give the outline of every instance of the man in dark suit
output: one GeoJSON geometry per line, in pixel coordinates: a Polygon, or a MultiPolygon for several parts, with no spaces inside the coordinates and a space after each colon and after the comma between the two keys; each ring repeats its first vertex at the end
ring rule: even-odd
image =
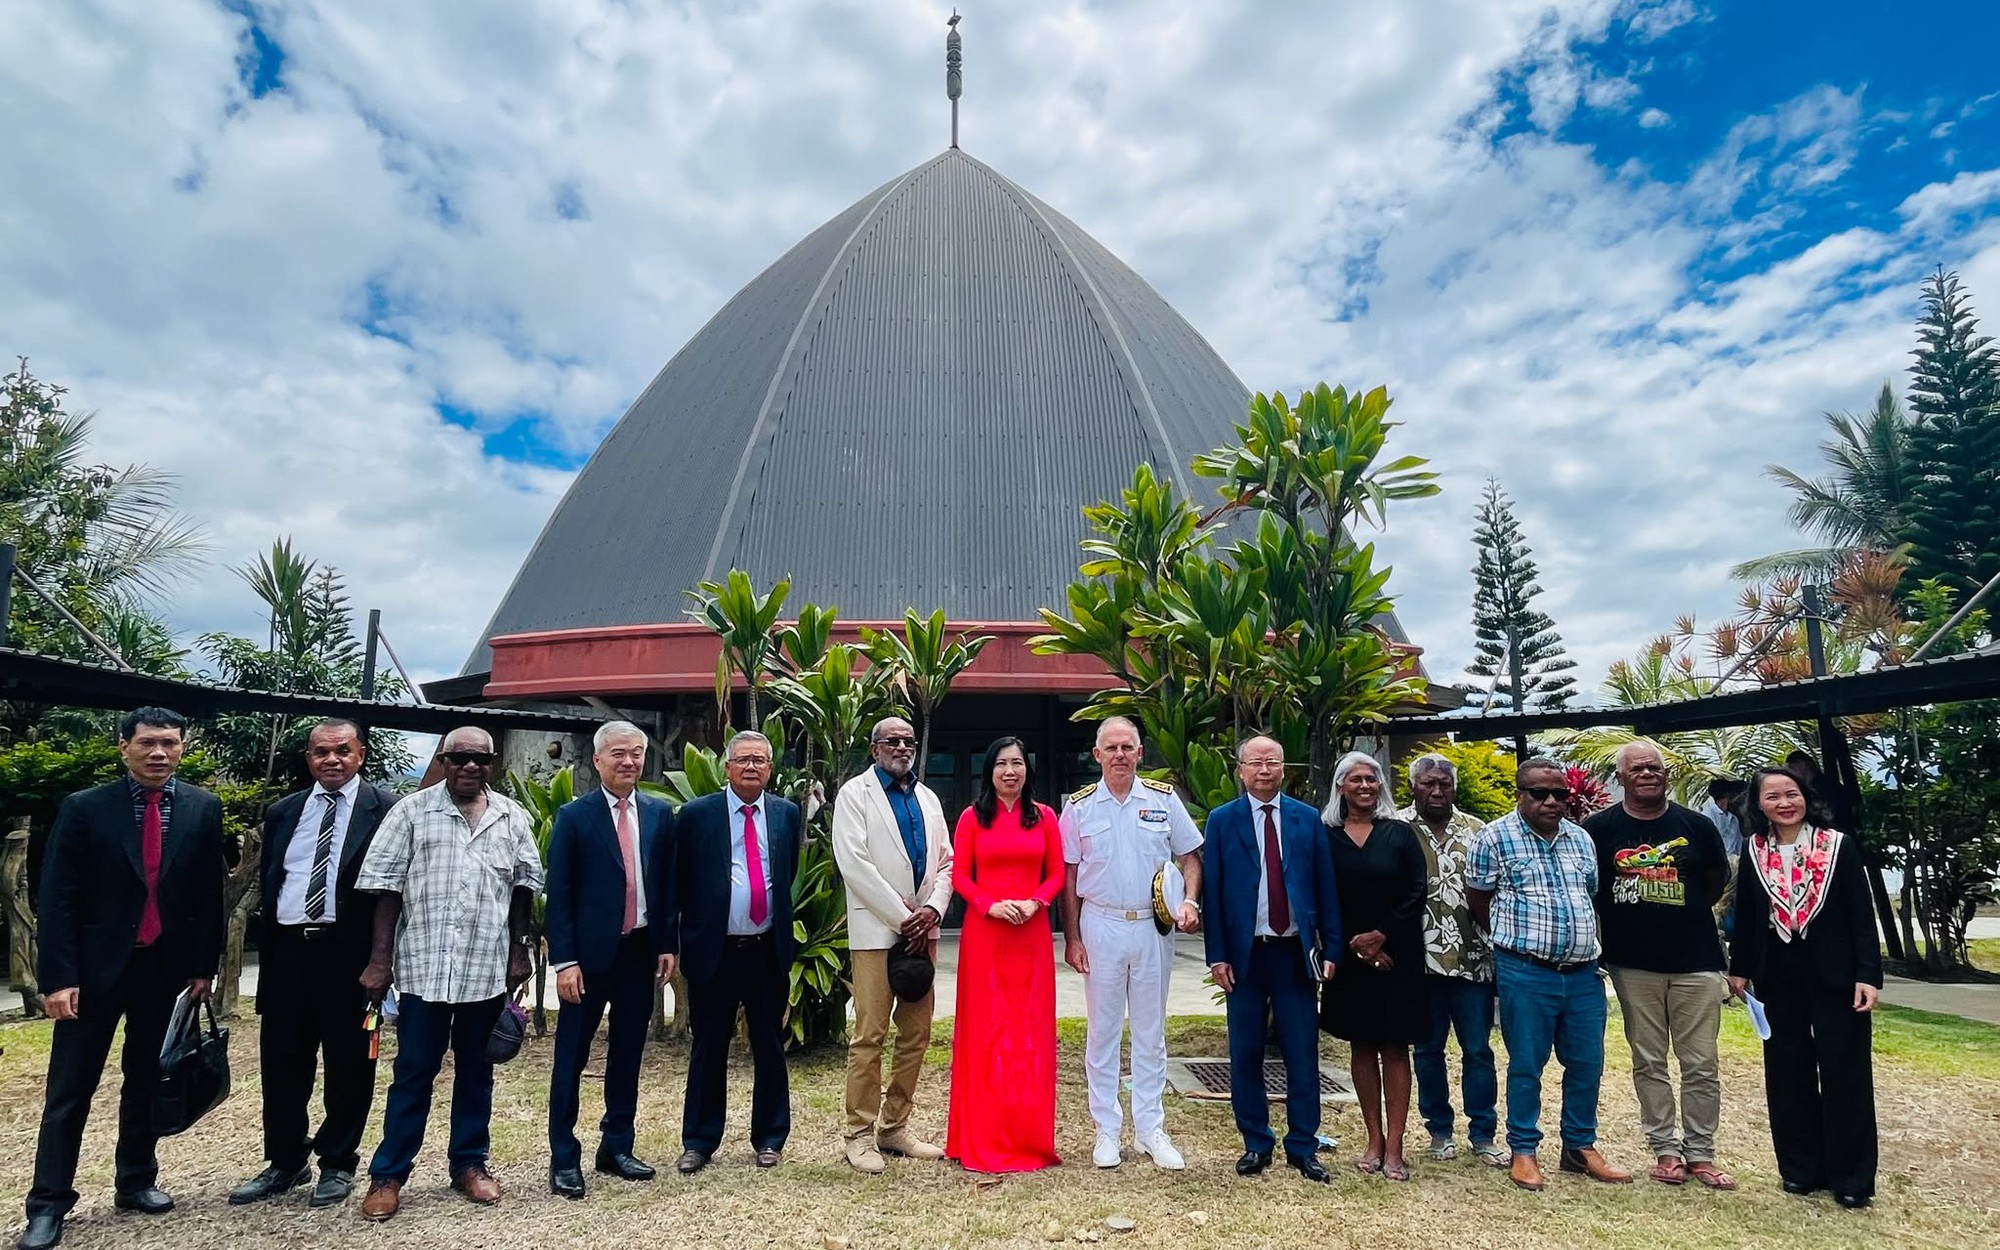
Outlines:
{"type": "Polygon", "coordinates": [[[563,806],[556,815],[549,841],[545,922],[550,968],[556,972],[559,1010],[549,1103],[550,1181],[552,1192],[575,1200],[585,1196],[580,1143],[575,1133],[581,1076],[600,1022],[609,1006],[611,1021],[596,1171],[630,1180],[652,1180],[656,1171],[634,1155],[639,1069],[657,981],[669,960],[655,951],[656,918],[661,902],[647,886],[657,873],[656,860],[670,853],[673,817],[668,804],[636,789],[645,765],[647,742],[644,732],[630,722],[614,721],[601,726],[594,735],[593,760],[602,787],[563,806]]]}
{"type": "Polygon", "coordinates": [[[1239,1175],[1252,1176],[1268,1167],[1275,1142],[1262,1080],[1267,1016],[1274,1023],[1287,1074],[1286,1161],[1310,1181],[1327,1184],[1330,1175],[1316,1157],[1321,1120],[1316,979],[1331,977],[1343,946],[1333,864],[1318,812],[1283,793],[1284,751],[1277,741],[1259,735],[1238,746],[1238,774],[1247,794],[1211,811],[1206,825],[1203,868],[1206,955],[1215,982],[1226,992],[1233,1112],[1246,1149],[1235,1167],[1239,1175]]]}
{"type": "Polygon", "coordinates": [[[790,1128],[789,1092],[782,1033],[793,956],[792,884],[800,853],[801,819],[796,804],[764,790],[774,764],[770,743],[761,733],[745,732],[734,735],[725,748],[726,789],[683,804],[676,816],[672,857],[662,857],[662,951],[678,959],[688,982],[692,1035],[679,1172],[691,1175],[704,1167],[720,1144],[724,1128],[728,1047],[740,1005],[755,1063],[750,1135],[759,1168],[777,1166],[790,1128]]]}
{"type": "Polygon", "coordinates": [[[125,1023],[116,1153],[115,1206],[155,1215],[171,1210],[174,1201],[158,1187],[152,1108],[161,1046],[176,997],[184,988],[203,1000],[209,997],[224,939],[222,807],[214,795],[174,778],[184,750],[187,720],[166,708],[146,707],[126,714],[119,724],[118,749],[128,772],[116,781],[65,798],[48,841],[40,899],[38,978],[54,1028],[32,1187],[26,1200],[28,1226],[18,1243],[22,1250],[45,1250],[61,1241],[63,1220],[79,1198],[73,1186],[86,1119],[121,1017],[125,1023]]]}
{"type": "Polygon", "coordinates": [[[320,1158],[320,1176],[309,1200],[313,1207],[333,1206],[351,1195],[361,1137],[370,1113],[376,1066],[363,1020],[370,1006],[358,980],[371,951],[375,896],[354,889],[363,854],[397,796],[360,778],[366,744],[356,724],[332,718],[316,726],[308,737],[307,762],[316,784],[277,801],[265,814],[261,870],[262,932],[258,994],[264,1147],[269,1166],[230,1193],[228,1201],[240,1205],[276,1196],[310,1181],[309,1155],[320,1158]],[[308,1106],[322,1055],[325,1069],[320,1127],[308,1137],[308,1106]]]}

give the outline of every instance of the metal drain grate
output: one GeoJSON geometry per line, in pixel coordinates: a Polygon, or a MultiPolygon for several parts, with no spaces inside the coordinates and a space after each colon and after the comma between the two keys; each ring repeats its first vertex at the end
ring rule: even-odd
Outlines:
{"type": "MultiPolygon", "coordinates": [[[[1230,1064],[1226,1061],[1209,1061],[1189,1060],[1183,1066],[1200,1083],[1205,1093],[1225,1097],[1231,1093],[1230,1064]]],[[[1263,1066],[1263,1087],[1267,1098],[1282,1099],[1287,1087],[1285,1066],[1282,1061],[1267,1061],[1263,1066]]],[[[1335,1096],[1342,1092],[1342,1087],[1323,1070],[1319,1075],[1320,1092],[1323,1097],[1335,1096]]]]}

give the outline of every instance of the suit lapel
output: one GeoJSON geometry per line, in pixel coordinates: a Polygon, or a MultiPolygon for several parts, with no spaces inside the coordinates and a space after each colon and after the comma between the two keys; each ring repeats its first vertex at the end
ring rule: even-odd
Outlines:
{"type": "MultiPolygon", "coordinates": [[[[873,796],[873,802],[881,818],[887,822],[887,827],[893,831],[893,843],[900,856],[900,862],[907,868],[911,869],[918,882],[924,874],[912,864],[903,835],[900,821],[890,801],[886,790],[872,767],[868,770],[869,788],[873,796]]],[[[919,804],[919,816],[921,820],[921,804],[919,804]]]]}
{"type": "Polygon", "coordinates": [[[135,817],[133,803],[128,782],[123,778],[105,786],[105,805],[107,809],[107,823],[120,832],[119,841],[125,852],[135,876],[144,882],[144,872],[139,821],[135,817]]]}
{"type": "Polygon", "coordinates": [[[191,840],[191,831],[203,805],[191,790],[177,785],[172,817],[164,824],[159,869],[160,880],[164,881],[181,847],[191,840]]]}
{"type": "MultiPolygon", "coordinates": [[[[342,846],[336,875],[344,873],[357,856],[379,821],[381,800],[377,791],[364,781],[357,789],[342,846]]],[[[292,823],[296,828],[296,818],[292,823]]]]}

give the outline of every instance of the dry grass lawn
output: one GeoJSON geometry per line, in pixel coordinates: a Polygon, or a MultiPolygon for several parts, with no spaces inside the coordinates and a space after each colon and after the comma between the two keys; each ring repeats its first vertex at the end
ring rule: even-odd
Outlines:
{"type": "MultiPolygon", "coordinates": [[[[114,1076],[100,1094],[85,1146],[81,1201],[64,1243],[79,1247],[426,1247],[663,1246],[820,1247],[842,1237],[853,1247],[1027,1246],[1096,1240],[1147,1247],[1353,1247],[1470,1250],[1482,1247],[2000,1247],[2000,1029],[1888,1009],[1878,1028],[1878,1080],[1883,1143],[1882,1191],[1873,1212],[1843,1213],[1823,1196],[1804,1201],[1781,1194],[1770,1158],[1755,1045],[1739,1009],[1726,1017],[1724,1163],[1744,1184],[1735,1195],[1646,1183],[1611,1188],[1552,1173],[1548,1192],[1530,1196],[1470,1160],[1435,1165],[1414,1157],[1415,1182],[1397,1186],[1352,1170],[1361,1128],[1352,1108],[1330,1115],[1327,1130],[1343,1138],[1330,1187],[1309,1186],[1283,1167],[1245,1182],[1230,1167],[1241,1149],[1226,1107],[1169,1099],[1169,1128],[1191,1160],[1187,1173],[1164,1174],[1139,1157],[1108,1173],[1089,1166],[1091,1134],[1081,1082],[1081,1023],[1063,1024],[1059,1148],[1071,1163],[1044,1173],[985,1182],[951,1165],[894,1161],[886,1177],[861,1178],[840,1161],[841,1056],[815,1056],[794,1064],[794,1130],[784,1165],[767,1173],[753,1168],[746,1142],[747,1054],[732,1086],[732,1138],[710,1168],[692,1181],[673,1175],[685,1054],[671,1046],[648,1052],[638,1152],[667,1174],[643,1186],[594,1177],[588,1200],[572,1204],[547,1193],[544,1111],[551,1039],[537,1039],[499,1076],[492,1166],[508,1194],[497,1209],[475,1209],[448,1190],[443,1170],[442,1100],[402,1216],[381,1227],[362,1224],[355,1206],[312,1212],[302,1194],[245,1210],[226,1206],[226,1191],[260,1167],[254,1019],[235,1026],[236,1095],[191,1135],[162,1143],[162,1181],[181,1205],[157,1220],[114,1212],[110,1200],[114,1076]],[[1106,1231],[1101,1221],[1118,1214],[1137,1222],[1130,1233],[1106,1231]]],[[[0,1029],[0,1189],[16,1214],[29,1180],[50,1025],[40,1021],[0,1029]]],[[[1613,1022],[1602,1117],[1606,1153],[1637,1171],[1644,1161],[1622,1036],[1613,1022]]],[[[945,1024],[925,1078],[917,1128],[941,1140],[949,1058],[945,1024]]],[[[1220,1019],[1175,1020],[1174,1054],[1224,1054],[1220,1019]]],[[[595,1086],[585,1085],[585,1123],[594,1123],[595,1086]]]]}

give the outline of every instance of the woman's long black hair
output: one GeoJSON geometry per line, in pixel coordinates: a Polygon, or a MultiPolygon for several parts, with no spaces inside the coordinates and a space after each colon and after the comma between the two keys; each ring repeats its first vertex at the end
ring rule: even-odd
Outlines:
{"type": "Polygon", "coordinates": [[[1022,739],[1016,736],[1004,736],[997,739],[987,748],[984,768],[978,793],[972,806],[981,826],[990,828],[998,813],[1000,800],[993,783],[994,766],[998,755],[1009,746],[1020,748],[1025,766],[1024,782],[1019,802],[1020,823],[1025,828],[1036,827],[1041,817],[1034,793],[1034,768],[1031,755],[1022,739]]]}
{"type": "Polygon", "coordinates": [[[1812,786],[1796,772],[1783,767],[1766,767],[1754,771],[1748,780],[1748,788],[1743,799],[1743,810],[1741,818],[1746,839],[1751,836],[1768,837],[1772,826],[1761,808],[1761,783],[1766,777],[1781,776],[1796,782],[1806,802],[1805,822],[1816,828],[1831,827],[1832,817],[1825,803],[1816,795],[1812,786]]]}

